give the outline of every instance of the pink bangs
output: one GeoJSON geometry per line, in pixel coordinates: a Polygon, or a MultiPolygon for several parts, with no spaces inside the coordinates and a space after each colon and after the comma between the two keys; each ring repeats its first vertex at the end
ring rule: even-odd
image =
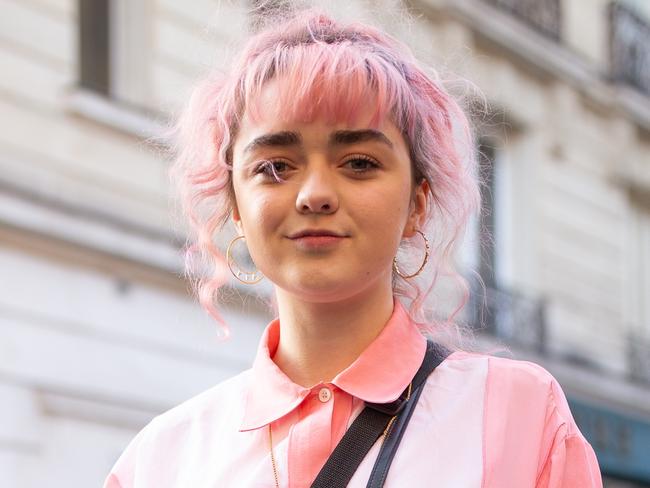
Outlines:
{"type": "Polygon", "coordinates": [[[329,123],[342,122],[353,125],[361,111],[369,106],[376,108],[369,125],[376,127],[387,117],[403,110],[404,79],[392,67],[349,45],[339,44],[312,43],[314,44],[293,46],[282,51],[269,53],[255,60],[242,84],[242,91],[245,95],[244,104],[253,119],[257,121],[260,115],[261,92],[268,82],[274,82],[278,97],[263,106],[265,110],[271,109],[273,114],[285,121],[311,122],[317,117],[324,117],[329,123]],[[273,79],[266,79],[270,73],[273,79]]]}
{"type": "MultiPolygon", "coordinates": [[[[406,80],[403,59],[383,55],[377,48],[379,41],[394,44],[384,51],[385,55],[400,45],[398,41],[366,25],[354,24],[344,27],[339,26],[326,16],[308,11],[296,15],[295,19],[282,30],[268,30],[258,35],[240,59],[236,70],[246,67],[234,93],[240,107],[245,106],[255,121],[259,118],[261,92],[268,82],[275,81],[278,95],[265,110],[270,109],[285,121],[309,122],[321,116],[330,122],[342,121],[352,125],[362,109],[372,106],[376,110],[369,125],[377,127],[386,117],[413,111],[408,105],[414,103],[406,80]]],[[[408,49],[403,46],[402,58],[408,57],[408,49]]]]}

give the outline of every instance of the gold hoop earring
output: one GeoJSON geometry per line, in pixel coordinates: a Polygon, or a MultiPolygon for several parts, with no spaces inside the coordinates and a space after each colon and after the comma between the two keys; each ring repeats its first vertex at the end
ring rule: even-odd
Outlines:
{"type": "Polygon", "coordinates": [[[241,235],[232,239],[229,244],[226,251],[226,261],[229,269],[235,278],[244,284],[251,285],[255,284],[261,281],[265,277],[258,271],[246,271],[241,269],[235,261],[231,251],[234,243],[241,239],[245,239],[245,236],[241,235]],[[237,269],[233,269],[233,263],[237,269]]]}
{"type": "Polygon", "coordinates": [[[409,279],[414,277],[420,274],[424,268],[428,261],[430,251],[429,242],[427,238],[423,232],[416,229],[415,231],[421,235],[424,240],[425,244],[425,255],[422,263],[418,270],[414,273],[409,275],[404,275],[400,270],[397,263],[397,257],[395,256],[393,260],[393,267],[396,273],[401,277],[405,279],[409,279]]]}

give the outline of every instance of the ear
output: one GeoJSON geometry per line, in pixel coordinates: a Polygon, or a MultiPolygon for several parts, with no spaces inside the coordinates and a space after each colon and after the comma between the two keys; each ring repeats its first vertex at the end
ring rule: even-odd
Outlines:
{"type": "Polygon", "coordinates": [[[405,228],[404,227],[403,237],[408,238],[416,234],[416,229],[421,230],[425,223],[426,219],[428,199],[428,195],[430,194],[430,187],[426,178],[423,178],[421,182],[416,185],[410,205],[409,214],[405,228]]]}
{"type": "Polygon", "coordinates": [[[231,215],[231,219],[239,235],[244,235],[242,221],[241,222],[241,217],[236,202],[233,201],[232,206],[231,215]]]}

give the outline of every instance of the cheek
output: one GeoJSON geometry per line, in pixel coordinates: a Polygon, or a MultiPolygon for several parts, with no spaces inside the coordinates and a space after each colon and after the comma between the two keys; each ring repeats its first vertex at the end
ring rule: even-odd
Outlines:
{"type": "Polygon", "coordinates": [[[282,239],[283,233],[287,231],[285,223],[288,213],[288,200],[279,191],[265,191],[258,188],[254,191],[244,195],[240,213],[244,231],[251,256],[260,264],[269,259],[274,259],[279,249],[277,245],[282,239]]]}
{"type": "Polygon", "coordinates": [[[258,230],[260,223],[268,219],[270,214],[273,200],[264,188],[255,188],[246,179],[242,179],[241,174],[235,174],[233,178],[233,189],[243,230],[247,238],[251,238],[258,230]]]}
{"type": "Polygon", "coordinates": [[[266,232],[270,228],[276,227],[279,220],[283,213],[279,207],[279,201],[266,195],[259,195],[253,198],[247,196],[246,201],[245,208],[241,210],[241,215],[245,230],[247,234],[257,234],[266,232]]]}
{"type": "Polygon", "coordinates": [[[401,226],[405,223],[408,211],[408,195],[409,187],[395,184],[389,187],[384,185],[363,195],[358,195],[356,208],[359,216],[359,220],[367,225],[383,229],[384,236],[388,238],[393,234],[401,234],[401,226]]]}

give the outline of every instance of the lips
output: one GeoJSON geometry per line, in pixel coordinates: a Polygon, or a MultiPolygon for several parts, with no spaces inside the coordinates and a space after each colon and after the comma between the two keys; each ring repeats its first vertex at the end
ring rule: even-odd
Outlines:
{"type": "Polygon", "coordinates": [[[291,239],[297,239],[305,237],[348,237],[344,234],[339,232],[325,229],[305,229],[287,236],[291,239]]]}

